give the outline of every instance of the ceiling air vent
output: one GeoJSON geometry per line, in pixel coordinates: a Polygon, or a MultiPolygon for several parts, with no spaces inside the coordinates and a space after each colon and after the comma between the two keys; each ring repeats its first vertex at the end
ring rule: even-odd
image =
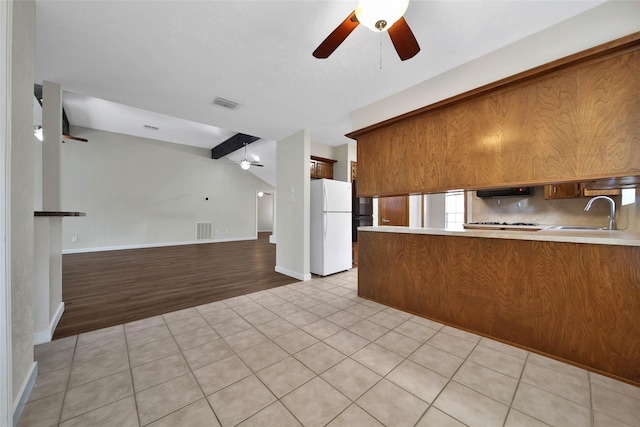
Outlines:
{"type": "Polygon", "coordinates": [[[217,96],[214,100],[213,103],[220,106],[231,109],[236,109],[239,105],[239,103],[228,99],[217,96]]]}

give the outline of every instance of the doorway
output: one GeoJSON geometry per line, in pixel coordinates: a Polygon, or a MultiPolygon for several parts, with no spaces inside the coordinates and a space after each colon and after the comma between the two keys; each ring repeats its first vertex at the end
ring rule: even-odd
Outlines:
{"type": "Polygon", "coordinates": [[[380,226],[409,226],[409,196],[396,196],[394,197],[382,197],[378,199],[378,221],[380,226]]]}
{"type": "Polygon", "coordinates": [[[274,196],[274,192],[258,191],[256,195],[257,217],[257,232],[268,232],[272,233],[274,230],[274,208],[275,210],[274,196]]]}

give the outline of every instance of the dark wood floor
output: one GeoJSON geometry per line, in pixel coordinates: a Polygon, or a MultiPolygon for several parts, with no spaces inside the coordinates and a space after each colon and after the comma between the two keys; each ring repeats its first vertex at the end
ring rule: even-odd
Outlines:
{"type": "Polygon", "coordinates": [[[62,266],[62,295],[66,308],[53,337],[58,338],[119,324],[240,295],[293,283],[298,280],[275,272],[275,245],[268,243],[268,233],[259,233],[259,240],[125,250],[63,255],[62,266]]]}

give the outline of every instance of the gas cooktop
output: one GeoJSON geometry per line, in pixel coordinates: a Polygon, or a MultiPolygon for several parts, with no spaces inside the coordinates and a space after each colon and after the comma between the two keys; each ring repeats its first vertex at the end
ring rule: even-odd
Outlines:
{"type": "Polygon", "coordinates": [[[532,231],[536,231],[545,228],[536,223],[516,222],[511,223],[503,222],[471,222],[463,225],[465,229],[482,229],[505,230],[513,230],[532,231]]]}
{"type": "Polygon", "coordinates": [[[500,222],[471,222],[473,223],[469,223],[469,225],[505,225],[526,226],[536,226],[539,224],[535,223],[515,222],[514,223],[500,222]]]}

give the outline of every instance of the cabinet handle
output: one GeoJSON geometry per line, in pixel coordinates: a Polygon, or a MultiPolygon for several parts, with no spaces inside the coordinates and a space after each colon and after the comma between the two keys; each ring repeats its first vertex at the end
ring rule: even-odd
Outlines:
{"type": "Polygon", "coordinates": [[[557,187],[555,186],[553,186],[553,193],[556,194],[557,194],[557,187]]]}
{"type": "Polygon", "coordinates": [[[387,219],[382,218],[384,219],[381,220],[382,223],[388,223],[391,221],[387,219]]]}

